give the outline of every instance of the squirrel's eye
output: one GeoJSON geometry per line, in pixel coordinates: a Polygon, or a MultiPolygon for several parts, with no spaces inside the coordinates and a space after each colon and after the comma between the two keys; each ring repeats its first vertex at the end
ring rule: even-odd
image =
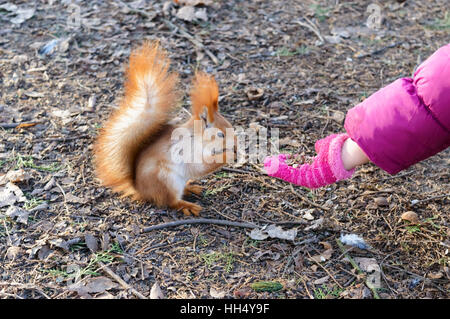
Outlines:
{"type": "Polygon", "coordinates": [[[223,138],[224,138],[224,133],[221,131],[220,130],[217,134],[218,137],[223,138]]]}

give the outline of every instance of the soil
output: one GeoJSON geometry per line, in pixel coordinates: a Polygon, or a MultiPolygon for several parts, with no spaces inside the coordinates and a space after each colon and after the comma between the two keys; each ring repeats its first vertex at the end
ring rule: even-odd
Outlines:
{"type": "Polygon", "coordinates": [[[220,87],[220,110],[234,126],[279,128],[280,151],[313,157],[315,140],[343,131],[345,112],[376,91],[399,77],[410,77],[417,65],[450,40],[449,1],[324,1],[267,0],[251,1],[194,1],[197,18],[180,19],[183,2],[157,1],[36,1],[35,7],[28,1],[13,1],[18,7],[32,9],[32,16],[15,25],[12,2],[0,3],[0,174],[0,216],[0,298],[316,298],[448,298],[450,286],[449,255],[450,153],[448,149],[393,176],[370,163],[359,168],[352,178],[317,190],[295,187],[261,173],[262,163],[231,164],[197,182],[205,188],[204,194],[189,199],[203,206],[201,217],[263,226],[274,225],[297,232],[294,240],[272,237],[256,240],[247,227],[213,224],[185,224],[142,232],[143,228],[191,218],[175,211],[122,199],[100,185],[93,171],[92,146],[99,129],[123,94],[124,68],[131,50],[147,39],[159,39],[172,60],[172,69],[180,72],[184,107],[189,110],[187,93],[194,70],[201,69],[214,75],[220,87]],[[357,234],[369,247],[343,246],[339,240],[343,234],[357,234]],[[374,2],[383,16],[378,29],[367,23],[374,11],[366,10],[374,2]]]}

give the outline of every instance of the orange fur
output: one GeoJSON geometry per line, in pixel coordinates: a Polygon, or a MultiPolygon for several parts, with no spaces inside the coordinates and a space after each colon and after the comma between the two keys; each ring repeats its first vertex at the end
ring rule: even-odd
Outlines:
{"type": "Polygon", "coordinates": [[[129,65],[126,71],[125,95],[119,107],[106,122],[100,133],[94,146],[96,173],[104,186],[111,187],[113,191],[121,193],[125,196],[131,196],[135,199],[141,199],[134,186],[134,166],[136,158],[147,140],[159,130],[169,119],[169,113],[178,103],[179,95],[175,89],[178,81],[178,74],[168,72],[170,61],[165,52],[159,48],[158,42],[146,42],[139,48],[133,51],[130,57],[129,65]],[[158,99],[157,103],[149,104],[153,93],[158,99]],[[124,123],[125,119],[129,120],[129,124],[124,123]],[[151,108],[151,113],[145,114],[151,108]],[[149,83],[148,79],[152,79],[152,83],[149,83]],[[142,101],[137,101],[140,97],[142,101]],[[151,125],[146,120],[148,119],[151,125]]]}
{"type": "Polygon", "coordinates": [[[218,103],[219,91],[218,86],[214,78],[203,72],[197,72],[194,79],[190,95],[192,104],[192,114],[199,118],[205,107],[207,108],[209,122],[214,122],[214,115],[218,110],[218,103]]]}
{"type": "MultiPolygon", "coordinates": [[[[159,206],[166,206],[182,211],[185,215],[198,215],[202,206],[182,200],[182,196],[190,193],[199,194],[202,187],[189,184],[191,178],[197,178],[212,172],[225,164],[226,160],[221,163],[204,163],[199,164],[177,163],[172,159],[170,148],[175,142],[171,140],[172,132],[178,127],[187,128],[190,132],[194,132],[194,121],[200,119],[202,111],[207,110],[207,125],[217,128],[225,134],[226,128],[231,128],[231,124],[219,113],[218,106],[219,88],[214,78],[200,71],[196,74],[191,88],[192,117],[185,123],[179,126],[169,124],[172,109],[179,103],[179,94],[176,88],[178,78],[177,74],[168,72],[170,62],[166,52],[159,48],[158,42],[146,43],[131,53],[125,86],[125,95],[118,110],[113,113],[101,131],[94,146],[96,172],[103,185],[124,196],[130,196],[136,200],[150,201],[159,206]]],[[[226,158],[227,151],[213,156],[226,158]]]]}

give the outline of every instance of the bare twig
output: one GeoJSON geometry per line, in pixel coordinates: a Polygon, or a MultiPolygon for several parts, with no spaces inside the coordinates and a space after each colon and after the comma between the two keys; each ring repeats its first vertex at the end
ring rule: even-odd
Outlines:
{"type": "MultiPolygon", "coordinates": [[[[364,274],[360,267],[357,264],[347,253],[345,248],[341,242],[338,238],[336,238],[336,242],[343,254],[351,264],[358,272],[360,274],[364,274]]],[[[380,299],[375,287],[366,284],[372,292],[375,299],[380,299]]]]}
{"type": "Polygon", "coordinates": [[[301,195],[297,192],[295,191],[291,183],[290,185],[290,189],[292,193],[301,199],[305,202],[311,205],[326,211],[329,211],[330,209],[330,208],[323,206],[319,204],[315,203],[311,201],[305,197],[301,195]]]}
{"type": "MultiPolygon", "coordinates": [[[[204,50],[206,54],[210,57],[213,62],[217,65],[219,64],[219,59],[208,49],[203,45],[203,43],[194,36],[188,33],[183,27],[179,26],[175,26],[173,23],[166,19],[163,19],[164,23],[171,29],[178,31],[180,35],[186,38],[198,48],[204,50]]],[[[130,12],[139,14],[144,17],[152,20],[155,16],[145,11],[137,9],[132,8],[127,4],[120,0],[116,0],[130,12]]]]}
{"type": "Polygon", "coordinates": [[[50,142],[65,142],[75,140],[86,139],[91,137],[87,135],[78,135],[76,136],[64,137],[60,138],[52,137],[47,137],[43,138],[33,139],[33,142],[43,142],[41,141],[50,142]]]}
{"type": "Polygon", "coordinates": [[[325,267],[314,259],[312,257],[309,253],[310,252],[306,252],[311,260],[313,261],[325,271],[328,275],[339,287],[339,288],[343,289],[343,287],[334,277],[325,267]]]}
{"type": "Polygon", "coordinates": [[[330,120],[329,111],[327,108],[327,117],[326,122],[324,126],[321,131],[321,136],[323,137],[325,131],[328,125],[330,120]]]}
{"type": "Polygon", "coordinates": [[[363,58],[375,55],[382,53],[386,50],[390,48],[393,48],[403,43],[404,42],[396,42],[381,48],[368,53],[359,54],[355,57],[359,58],[363,58]]]}
{"type": "Polygon", "coordinates": [[[381,182],[383,182],[394,179],[399,178],[401,178],[412,174],[416,172],[413,170],[410,171],[405,173],[392,176],[382,179],[381,182]]]}
{"type": "Polygon", "coordinates": [[[296,23],[302,26],[307,28],[313,32],[318,37],[320,41],[324,43],[325,41],[317,27],[317,26],[306,17],[304,17],[307,22],[306,23],[301,21],[296,21],[296,23]]]}
{"type": "Polygon", "coordinates": [[[197,47],[200,49],[204,50],[206,54],[210,57],[213,62],[217,65],[219,64],[219,61],[217,57],[208,49],[195,37],[188,33],[184,28],[180,26],[176,26],[171,22],[166,19],[163,19],[164,23],[170,28],[178,31],[180,35],[186,38],[197,47]]]}
{"type": "Polygon", "coordinates": [[[33,126],[40,123],[32,122],[24,122],[22,123],[0,123],[0,127],[5,129],[18,128],[23,128],[33,126]]]}
{"type": "Polygon", "coordinates": [[[444,195],[439,195],[427,198],[422,200],[418,200],[418,201],[411,204],[411,206],[412,206],[425,202],[430,201],[436,199],[444,198],[446,197],[450,197],[450,194],[442,194],[444,195]]]}
{"type": "Polygon", "coordinates": [[[12,241],[9,233],[8,228],[6,224],[6,219],[3,219],[3,223],[4,227],[7,237],[7,245],[12,245],[12,241]]]}
{"type": "Polygon", "coordinates": [[[24,298],[17,295],[18,294],[13,294],[2,292],[0,292],[0,296],[3,297],[7,297],[17,299],[24,299],[24,298]]]}
{"type": "Polygon", "coordinates": [[[135,9],[131,7],[127,4],[120,0],[115,0],[124,7],[130,12],[132,13],[136,13],[144,17],[149,19],[153,19],[155,16],[155,14],[153,14],[153,15],[143,10],[137,9],[135,9]]]}
{"type": "Polygon", "coordinates": [[[124,288],[131,291],[135,296],[141,299],[149,299],[143,295],[136,290],[125,282],[121,277],[116,274],[106,265],[99,261],[98,262],[98,263],[105,272],[111,277],[115,280],[124,288]]]}
{"type": "MultiPolygon", "coordinates": [[[[45,298],[48,299],[52,299],[40,289],[34,285],[30,284],[26,284],[11,282],[0,282],[0,286],[4,286],[15,287],[19,289],[34,290],[38,292],[40,294],[45,298]]],[[[22,299],[21,297],[17,296],[18,298],[22,299]]]]}
{"type": "Polygon", "coordinates": [[[222,167],[222,170],[229,172],[243,174],[247,174],[245,175],[252,174],[258,174],[262,175],[262,173],[258,171],[250,171],[239,169],[232,168],[228,167],[222,167]]]}
{"type": "Polygon", "coordinates": [[[259,226],[250,223],[236,222],[224,220],[214,219],[198,218],[196,219],[191,219],[181,220],[165,223],[144,228],[141,232],[144,233],[165,228],[176,227],[181,225],[196,224],[211,224],[231,226],[235,227],[252,228],[258,228],[259,226]]]}

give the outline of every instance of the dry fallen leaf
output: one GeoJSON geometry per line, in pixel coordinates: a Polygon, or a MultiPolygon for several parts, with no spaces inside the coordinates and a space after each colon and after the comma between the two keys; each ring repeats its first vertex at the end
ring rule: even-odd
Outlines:
{"type": "Polygon", "coordinates": [[[267,237],[276,238],[290,240],[294,240],[297,234],[297,230],[296,229],[284,230],[279,226],[273,225],[269,225],[269,226],[261,228],[256,228],[251,231],[249,235],[252,239],[259,240],[263,240],[269,238],[267,237]]]}
{"type": "Polygon", "coordinates": [[[330,243],[326,242],[320,242],[325,249],[325,251],[320,254],[312,256],[310,259],[316,262],[322,262],[326,261],[331,258],[333,251],[332,246],[330,243]]]}
{"type": "Polygon", "coordinates": [[[326,261],[331,258],[333,251],[333,249],[328,249],[326,250],[320,254],[312,256],[310,259],[316,262],[322,262],[326,261]]]}
{"type": "Polygon", "coordinates": [[[244,288],[238,289],[233,292],[234,297],[237,298],[245,298],[249,297],[252,292],[251,288],[245,287],[244,288]]]}
{"type": "Polygon", "coordinates": [[[380,288],[380,277],[381,269],[377,262],[375,258],[357,257],[353,257],[354,260],[358,265],[360,269],[368,274],[366,280],[366,285],[370,288],[380,288]]]}
{"type": "Polygon", "coordinates": [[[71,120],[69,120],[71,114],[69,110],[65,110],[53,109],[51,113],[53,116],[61,118],[63,120],[63,124],[64,123],[71,120]]]}
{"type": "Polygon", "coordinates": [[[156,281],[153,285],[150,292],[150,299],[163,299],[165,298],[163,293],[161,289],[158,281],[156,281]]]}
{"type": "Polygon", "coordinates": [[[343,123],[345,119],[345,113],[344,113],[340,111],[333,111],[332,115],[332,119],[338,123],[343,123]]]}
{"type": "Polygon", "coordinates": [[[39,247],[38,253],[37,255],[39,260],[44,260],[48,258],[54,251],[49,248],[50,247],[46,245],[39,247]]]}
{"type": "Polygon", "coordinates": [[[213,4],[213,0],[175,0],[175,2],[181,5],[193,6],[202,5],[208,6],[213,4]]]}
{"type": "Polygon", "coordinates": [[[259,130],[264,128],[263,126],[258,123],[260,122],[252,122],[249,124],[249,128],[256,131],[257,132],[261,131],[259,130]]]}
{"type": "Polygon", "coordinates": [[[361,270],[368,273],[372,273],[374,271],[378,271],[378,273],[381,269],[377,262],[375,258],[357,257],[353,257],[354,261],[357,263],[361,270]]]}
{"type": "Polygon", "coordinates": [[[324,223],[324,218],[320,218],[318,219],[313,221],[310,226],[306,227],[304,231],[315,230],[322,228],[324,223]]]}
{"type": "Polygon", "coordinates": [[[389,203],[385,197],[376,197],[374,200],[375,204],[378,206],[388,206],[389,204],[389,203]]]}
{"type": "Polygon", "coordinates": [[[84,285],[80,282],[78,282],[69,286],[69,290],[75,291],[82,297],[87,298],[91,298],[90,294],[99,293],[103,293],[107,290],[113,289],[118,287],[118,284],[114,282],[110,279],[102,276],[103,277],[98,277],[94,278],[88,282],[84,285]]]}
{"type": "Polygon", "coordinates": [[[431,272],[427,274],[427,277],[431,279],[440,279],[445,275],[440,271],[436,272],[431,272]]]}
{"type": "Polygon", "coordinates": [[[29,96],[27,97],[37,98],[41,98],[45,97],[45,94],[41,92],[29,91],[30,92],[25,92],[25,95],[29,96]]]}
{"type": "Polygon", "coordinates": [[[74,203],[85,204],[88,200],[85,198],[81,198],[69,193],[67,194],[66,195],[66,201],[70,203],[74,203]]]}
{"type": "Polygon", "coordinates": [[[26,198],[20,188],[14,184],[10,182],[8,182],[4,187],[0,187],[0,207],[8,206],[13,205],[17,202],[25,202],[26,198]]]}
{"type": "Polygon", "coordinates": [[[92,253],[95,253],[98,249],[98,242],[96,238],[91,234],[87,233],[85,236],[85,242],[87,246],[92,253]]]}
{"type": "Polygon", "coordinates": [[[35,12],[35,8],[23,8],[19,7],[14,4],[10,3],[8,3],[0,5],[0,8],[11,13],[6,14],[6,19],[8,19],[11,23],[16,24],[20,24],[29,19],[33,17],[35,12]]]}
{"type": "Polygon", "coordinates": [[[21,250],[21,248],[17,246],[12,246],[8,248],[6,252],[6,256],[9,260],[13,261],[17,256],[21,250]]]}
{"type": "Polygon", "coordinates": [[[207,13],[205,8],[201,9],[195,11],[195,15],[196,19],[204,21],[208,21],[208,18],[207,13]]]}
{"type": "Polygon", "coordinates": [[[297,234],[297,230],[295,229],[283,230],[280,226],[270,225],[269,225],[266,230],[269,236],[273,238],[276,238],[290,240],[294,240],[297,234]]]}
{"type": "Polygon", "coordinates": [[[17,169],[19,170],[13,170],[9,171],[5,174],[0,176],[0,185],[3,185],[9,182],[14,183],[25,181],[29,179],[30,177],[31,176],[22,169],[17,169]]]}
{"type": "Polygon", "coordinates": [[[320,244],[322,244],[326,250],[332,249],[332,245],[328,242],[322,242],[324,241],[320,242],[320,244]]]}
{"type": "Polygon", "coordinates": [[[211,287],[210,290],[210,294],[212,298],[214,298],[221,299],[225,297],[226,293],[223,291],[216,290],[215,288],[211,287]]]}
{"type": "Polygon", "coordinates": [[[6,212],[5,215],[11,218],[15,218],[18,223],[21,223],[26,225],[28,222],[29,211],[23,209],[15,206],[10,206],[6,212]]]}
{"type": "Polygon", "coordinates": [[[270,236],[265,231],[259,228],[255,228],[250,232],[249,237],[255,240],[264,240],[268,238],[270,236]]]}
{"type": "Polygon", "coordinates": [[[303,220],[304,219],[310,221],[314,220],[315,218],[312,214],[314,211],[314,209],[311,209],[307,211],[302,215],[303,220]]]}
{"type": "Polygon", "coordinates": [[[246,93],[249,100],[251,101],[256,100],[262,97],[264,93],[264,90],[260,88],[252,87],[250,88],[249,88],[244,92],[246,93]]]}
{"type": "Polygon", "coordinates": [[[85,288],[88,293],[96,293],[103,292],[110,289],[117,288],[118,284],[113,282],[112,280],[106,277],[97,277],[92,280],[86,284],[85,288]]]}
{"type": "Polygon", "coordinates": [[[313,284],[317,285],[321,285],[328,281],[330,277],[330,276],[327,275],[327,276],[321,278],[314,281],[313,284]]]}
{"type": "Polygon", "coordinates": [[[278,253],[274,253],[273,251],[269,250],[263,250],[265,251],[258,250],[257,253],[256,251],[252,257],[252,261],[255,262],[262,260],[266,260],[268,259],[273,260],[277,260],[280,258],[280,254],[278,253]]]}
{"type": "Polygon", "coordinates": [[[195,20],[196,16],[195,15],[195,8],[192,6],[182,6],[177,12],[176,17],[182,20],[184,20],[190,22],[194,20],[195,20]]]}
{"type": "Polygon", "coordinates": [[[296,140],[291,138],[292,137],[286,137],[284,138],[279,140],[280,147],[281,146],[288,145],[296,148],[301,146],[301,144],[297,141],[296,140]]]}

